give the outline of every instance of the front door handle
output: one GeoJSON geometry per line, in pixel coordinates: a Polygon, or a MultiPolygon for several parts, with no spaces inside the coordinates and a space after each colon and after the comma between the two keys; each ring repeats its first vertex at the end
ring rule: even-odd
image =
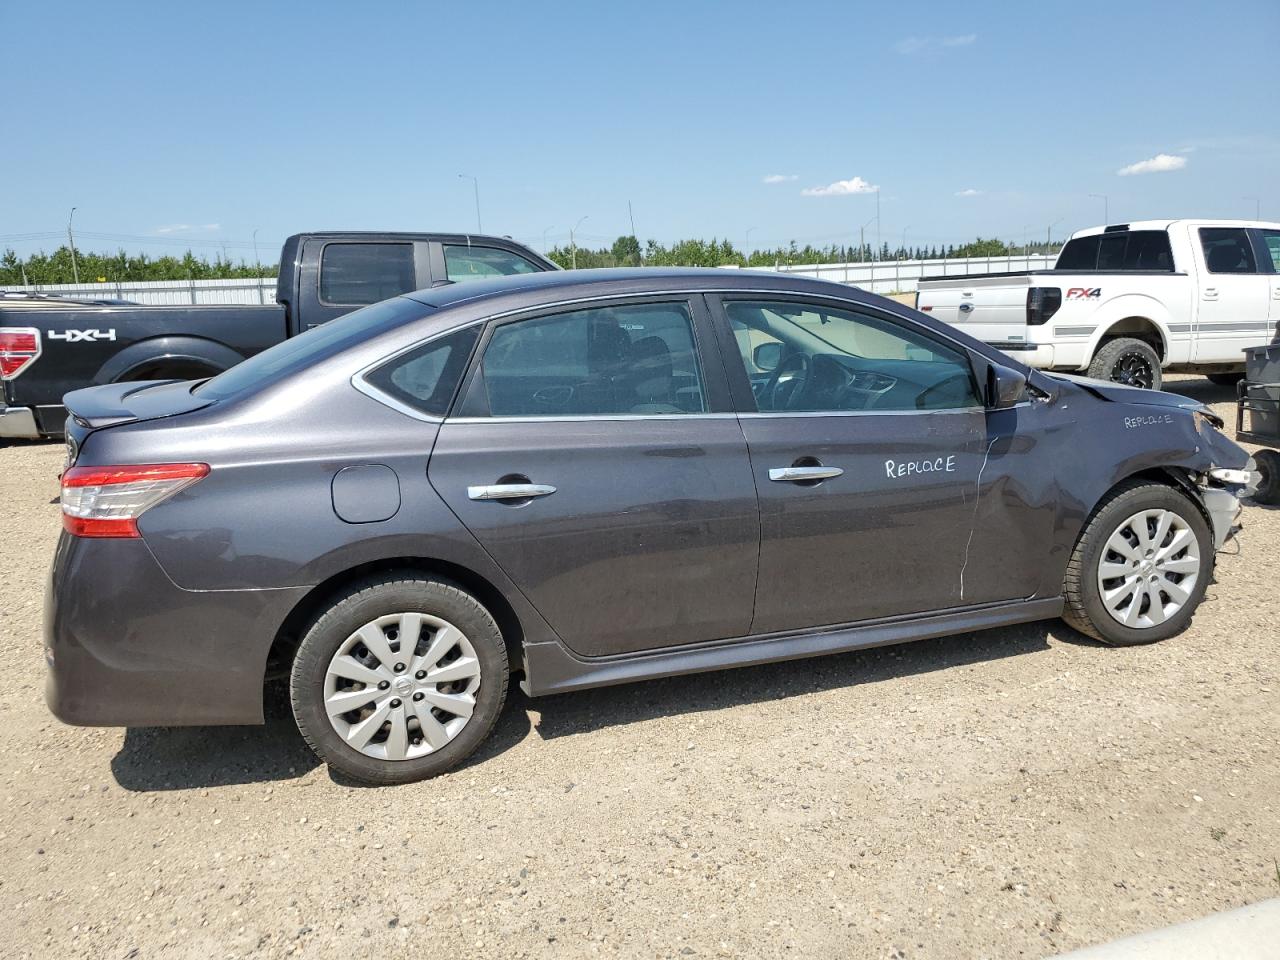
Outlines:
{"type": "Polygon", "coordinates": [[[1216,288],[1204,288],[1203,293],[1203,299],[1208,300],[1218,300],[1218,292],[1216,288]]]}
{"type": "Polygon", "coordinates": [[[842,468],[821,465],[811,466],[794,466],[769,469],[769,480],[774,481],[814,481],[840,477],[844,472],[842,468]]]}
{"type": "Polygon", "coordinates": [[[528,499],[546,496],[556,492],[556,487],[548,484],[524,483],[515,483],[511,484],[501,484],[468,486],[467,492],[469,499],[477,501],[528,499]]]}

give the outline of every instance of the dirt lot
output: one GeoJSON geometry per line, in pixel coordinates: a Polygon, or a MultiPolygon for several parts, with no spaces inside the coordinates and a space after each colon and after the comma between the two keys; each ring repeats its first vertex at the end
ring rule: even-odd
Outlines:
{"type": "MultiPolygon", "coordinates": [[[[1057,622],[922,642],[904,647],[531,701],[515,690],[491,744],[465,769],[432,782],[396,789],[357,789],[334,782],[305,749],[281,705],[266,728],[131,730],[65,728],[45,710],[39,632],[43,579],[58,528],[56,443],[0,447],[0,796],[0,906],[7,957],[386,956],[698,956],[1037,957],[1277,895],[1280,848],[1280,512],[1249,505],[1239,554],[1220,558],[1218,580],[1189,633],[1154,647],[1114,650],[1087,641],[1057,622]]],[[[1176,386],[1229,412],[1229,391],[1191,379],[1176,386]]]]}

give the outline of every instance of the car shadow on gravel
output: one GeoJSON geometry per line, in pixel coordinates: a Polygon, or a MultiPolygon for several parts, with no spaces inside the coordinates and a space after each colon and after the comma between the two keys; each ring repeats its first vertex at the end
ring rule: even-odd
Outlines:
{"type": "MultiPolygon", "coordinates": [[[[1051,626],[1055,641],[1101,647],[1097,642],[1055,621],[1039,622],[808,659],[649,681],[533,700],[516,691],[517,707],[540,713],[535,729],[541,739],[551,739],[667,716],[723,709],[911,676],[1047,650],[1051,626]]],[[[963,674],[956,673],[956,682],[963,682],[963,674]]]]}
{"type": "Polygon", "coordinates": [[[142,792],[175,790],[287,780],[303,776],[321,762],[306,744],[293,721],[284,689],[276,685],[268,687],[265,699],[266,726],[236,726],[128,728],[121,748],[110,763],[117,784],[128,790],[142,792]]]}

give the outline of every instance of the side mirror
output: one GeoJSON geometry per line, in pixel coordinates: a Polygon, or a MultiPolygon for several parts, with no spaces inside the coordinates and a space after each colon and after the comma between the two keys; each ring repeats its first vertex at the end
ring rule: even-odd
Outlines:
{"type": "Polygon", "coordinates": [[[1027,385],[1027,377],[1011,368],[995,363],[989,363],[988,367],[986,391],[986,406],[990,409],[1006,409],[1014,406],[1025,397],[1027,385]]]}
{"type": "Polygon", "coordinates": [[[760,372],[771,372],[777,368],[782,359],[783,345],[780,341],[768,341],[755,346],[752,353],[753,364],[760,372]]]}

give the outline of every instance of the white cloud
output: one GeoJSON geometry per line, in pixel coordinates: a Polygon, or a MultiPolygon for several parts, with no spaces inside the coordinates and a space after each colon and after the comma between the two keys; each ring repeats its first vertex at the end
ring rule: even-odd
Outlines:
{"type": "Polygon", "coordinates": [[[762,178],[762,183],[767,184],[776,184],[786,182],[794,181],[798,179],[798,175],[769,174],[762,178]]]}
{"type": "Polygon", "coordinates": [[[879,190],[878,186],[870,184],[862,178],[856,176],[850,179],[837,181],[826,186],[806,188],[801,191],[801,195],[817,197],[875,193],[879,190]]]}
{"type": "Polygon", "coordinates": [[[972,188],[968,188],[956,192],[954,196],[967,198],[981,195],[983,191],[972,188]]]}
{"type": "Polygon", "coordinates": [[[1187,163],[1186,157],[1161,153],[1152,158],[1140,161],[1124,167],[1117,171],[1118,175],[1122,176],[1179,170],[1185,167],[1187,163]]]}
{"type": "Polygon", "coordinates": [[[212,223],[202,225],[180,224],[173,224],[156,227],[155,232],[159,234],[166,234],[188,232],[192,231],[203,232],[212,232],[220,229],[220,223],[212,223]]]}
{"type": "Polygon", "coordinates": [[[940,37],[928,36],[924,37],[914,36],[907,37],[899,41],[894,45],[894,49],[901,55],[912,55],[936,48],[953,48],[971,45],[977,40],[977,34],[969,34],[940,37]]]}

